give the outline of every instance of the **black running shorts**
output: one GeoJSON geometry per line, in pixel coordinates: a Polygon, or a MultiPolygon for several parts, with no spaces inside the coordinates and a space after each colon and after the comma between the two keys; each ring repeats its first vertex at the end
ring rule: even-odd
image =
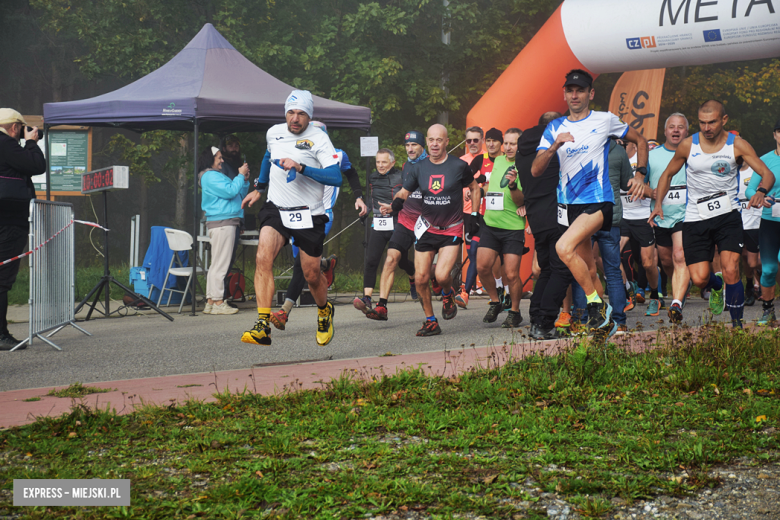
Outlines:
{"type": "Polygon", "coordinates": [[[741,215],[737,209],[729,213],[698,222],[683,222],[683,246],[685,253],[686,264],[691,265],[703,262],[711,262],[714,257],[715,246],[720,251],[729,251],[741,254],[744,245],[743,240],[743,232],[741,215]]]}

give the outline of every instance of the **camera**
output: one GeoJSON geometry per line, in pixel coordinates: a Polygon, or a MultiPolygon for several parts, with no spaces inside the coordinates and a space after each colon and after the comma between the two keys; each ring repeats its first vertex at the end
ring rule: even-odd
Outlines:
{"type": "MultiPolygon", "coordinates": [[[[38,129],[37,132],[37,140],[41,140],[43,138],[43,134],[42,130],[38,129]]],[[[26,131],[28,132],[32,132],[33,128],[34,127],[26,126],[26,131]]],[[[25,138],[25,132],[23,131],[20,136],[20,140],[25,138]]]]}

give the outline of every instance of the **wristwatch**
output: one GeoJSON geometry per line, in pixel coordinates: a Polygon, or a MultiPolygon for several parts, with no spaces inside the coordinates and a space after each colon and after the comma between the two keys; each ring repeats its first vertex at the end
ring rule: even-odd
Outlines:
{"type": "Polygon", "coordinates": [[[643,166],[641,167],[636,168],[636,173],[641,173],[639,174],[646,175],[647,173],[647,168],[643,166]]]}
{"type": "Polygon", "coordinates": [[[512,183],[508,184],[508,187],[510,191],[515,191],[518,189],[517,182],[512,183]]]}
{"type": "Polygon", "coordinates": [[[768,190],[767,189],[762,187],[758,187],[756,191],[759,192],[763,193],[765,196],[768,192],[768,190]]]}

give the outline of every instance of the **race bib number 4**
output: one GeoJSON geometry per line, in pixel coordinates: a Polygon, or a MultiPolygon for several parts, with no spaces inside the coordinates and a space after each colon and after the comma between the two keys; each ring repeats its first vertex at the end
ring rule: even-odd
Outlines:
{"type": "Polygon", "coordinates": [[[392,217],[373,217],[373,226],[376,231],[394,231],[394,223],[392,217]]]}
{"type": "Polygon", "coordinates": [[[503,192],[488,192],[486,195],[486,210],[500,211],[504,211],[503,196],[503,192]]]}
{"type": "Polygon", "coordinates": [[[284,226],[289,229],[309,229],[313,228],[313,224],[311,210],[307,207],[298,208],[280,209],[280,215],[284,226]]]}
{"type": "Polygon", "coordinates": [[[665,205],[685,205],[687,201],[687,186],[671,186],[668,191],[663,203],[665,205]]]}
{"type": "Polygon", "coordinates": [[[419,216],[415,224],[414,231],[415,236],[418,241],[423,235],[431,226],[427,220],[421,216],[419,216]]]}
{"type": "Polygon", "coordinates": [[[726,193],[722,192],[712,196],[700,199],[697,202],[697,206],[700,216],[705,220],[721,215],[729,213],[732,210],[730,201],[726,193]]]}
{"type": "Polygon", "coordinates": [[[567,227],[569,227],[568,213],[568,209],[567,205],[562,204],[558,204],[558,208],[557,219],[558,224],[567,227]]]}

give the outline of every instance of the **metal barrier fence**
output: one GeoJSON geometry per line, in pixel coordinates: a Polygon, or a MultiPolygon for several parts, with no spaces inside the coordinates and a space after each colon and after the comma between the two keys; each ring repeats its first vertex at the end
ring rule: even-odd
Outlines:
{"type": "Polygon", "coordinates": [[[50,337],[69,324],[85,334],[92,335],[75,324],[75,282],[74,217],[72,204],[32,199],[30,206],[30,228],[29,243],[30,253],[29,336],[17,348],[26,342],[30,346],[35,336],[59,351],[62,349],[44,336],[44,332],[53,331],[47,336],[50,337]]]}

